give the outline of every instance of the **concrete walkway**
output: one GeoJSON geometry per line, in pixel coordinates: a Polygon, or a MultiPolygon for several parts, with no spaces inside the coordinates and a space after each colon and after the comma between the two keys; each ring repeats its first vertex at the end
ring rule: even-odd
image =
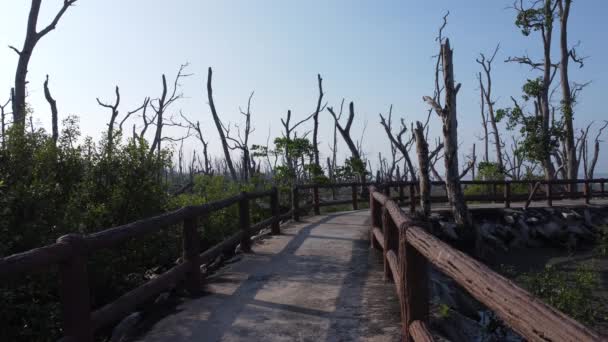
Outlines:
{"type": "Polygon", "coordinates": [[[243,259],[227,267],[205,281],[206,296],[188,301],[178,307],[175,313],[159,321],[141,337],[141,341],[384,341],[398,341],[400,337],[400,322],[398,302],[393,283],[384,283],[380,254],[369,249],[368,228],[369,211],[357,211],[307,218],[305,222],[287,225],[283,230],[283,235],[269,237],[254,244],[253,253],[244,255],[243,259]]]}

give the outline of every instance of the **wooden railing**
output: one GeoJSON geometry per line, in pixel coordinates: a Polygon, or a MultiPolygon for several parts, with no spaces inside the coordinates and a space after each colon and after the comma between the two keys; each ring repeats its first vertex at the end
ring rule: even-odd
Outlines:
{"type": "MultiPolygon", "coordinates": [[[[553,200],[584,199],[585,204],[589,204],[592,198],[607,198],[606,184],[608,179],[583,179],[579,180],[518,180],[460,181],[461,185],[465,188],[472,186],[479,186],[486,187],[484,193],[478,194],[465,194],[465,200],[471,202],[484,202],[503,203],[505,208],[510,208],[513,202],[524,202],[527,209],[532,201],[546,201],[547,207],[553,207],[553,200]],[[582,191],[568,191],[566,186],[571,184],[582,185],[582,191]],[[518,185],[526,187],[526,192],[514,192],[513,188],[518,185]]],[[[409,206],[410,211],[414,212],[420,198],[417,190],[418,182],[400,182],[370,183],[349,182],[345,183],[311,184],[298,185],[292,188],[292,206],[293,218],[297,220],[302,212],[308,212],[311,208],[314,214],[318,216],[321,207],[350,204],[353,210],[358,210],[360,202],[367,202],[367,196],[361,196],[362,189],[366,191],[368,186],[373,185],[383,189],[384,193],[390,196],[401,205],[409,206]],[[324,189],[341,189],[350,187],[350,198],[346,199],[327,200],[321,201],[320,191],[324,189]],[[312,192],[308,203],[302,204],[302,197],[307,192],[312,192]],[[395,195],[390,194],[395,191],[395,195]]],[[[444,203],[448,202],[446,193],[439,196],[431,194],[431,203],[444,203]]],[[[436,181],[431,183],[432,188],[445,189],[445,183],[436,181]]]]}
{"type": "MultiPolygon", "coordinates": [[[[291,217],[297,221],[304,210],[311,209],[318,215],[322,206],[351,204],[353,210],[357,210],[361,202],[369,202],[372,209],[373,225],[371,232],[374,245],[385,250],[386,274],[394,279],[398,289],[401,298],[412,299],[401,304],[407,315],[407,326],[412,335],[425,336],[426,301],[426,259],[457,280],[476,297],[499,291],[505,299],[510,304],[504,307],[498,300],[491,308],[508,312],[506,321],[520,314],[536,314],[549,308],[536,300],[532,311],[522,311],[510,305],[521,303],[523,297],[507,300],[504,290],[511,291],[514,285],[497,275],[493,275],[492,285],[500,284],[500,288],[481,288],[481,276],[471,283],[468,277],[490,272],[486,267],[459,253],[426,233],[409,219],[389,196],[392,188],[397,189],[396,200],[401,204],[408,204],[411,211],[415,211],[419,197],[416,193],[416,182],[393,182],[384,184],[383,195],[374,189],[367,198],[367,183],[346,183],[298,185],[292,188],[291,199],[292,207],[290,211],[280,214],[278,189],[253,193],[243,193],[226,199],[197,206],[190,206],[157,216],[87,235],[71,234],[60,237],[56,243],[0,259],[0,279],[48,269],[51,265],[59,265],[59,295],[66,341],[92,341],[94,332],[117,321],[159,293],[181,282],[190,293],[196,293],[201,283],[200,265],[208,263],[225,251],[233,250],[240,243],[243,250],[248,251],[252,234],[270,225],[272,234],[280,233],[279,220],[291,217]],[[87,264],[89,256],[102,249],[113,248],[130,239],[153,233],[177,224],[182,224],[182,261],[164,273],[123,295],[114,301],[96,310],[91,309],[87,264]],[[239,231],[212,248],[200,253],[197,218],[236,204],[239,206],[239,231]],[[270,199],[271,217],[255,224],[251,225],[249,201],[266,197],[270,199]],[[350,198],[320,202],[320,189],[350,188],[350,198]],[[301,194],[312,190],[312,202],[301,206],[301,194]],[[452,256],[461,263],[454,269],[452,256]],[[406,288],[405,278],[410,279],[406,288]],[[417,276],[405,277],[419,272],[417,276]],[[415,248],[405,248],[409,244],[415,248]]],[[[545,185],[545,196],[530,190],[537,181],[461,181],[463,185],[490,185],[494,193],[487,195],[465,196],[466,200],[504,202],[506,208],[515,200],[546,200],[549,206],[554,199],[573,198],[585,198],[587,203],[593,197],[605,197],[605,179],[589,180],[538,182],[545,185]],[[571,184],[584,184],[583,193],[558,192],[553,189],[556,185],[571,184]],[[521,195],[511,194],[511,184],[529,184],[530,193],[521,195]],[[593,191],[592,184],[600,183],[600,191],[593,191]],[[504,195],[497,192],[497,186],[504,186],[504,195]]],[[[431,197],[432,202],[447,202],[446,196],[431,197]]],[[[585,336],[580,334],[581,325],[572,325],[576,337],[585,336]]],[[[528,325],[525,336],[534,336],[532,325],[528,325]]],[[[556,321],[539,315],[546,324],[556,321]]],[[[511,327],[521,332],[522,328],[517,323],[511,327]]],[[[513,294],[528,294],[517,288],[513,294]]],[[[433,182],[432,186],[443,186],[441,182],[433,182]]],[[[556,316],[575,322],[556,312],[556,316]]]]}
{"type": "Polygon", "coordinates": [[[239,243],[245,252],[250,248],[252,235],[261,229],[271,225],[271,234],[280,234],[280,220],[291,217],[291,211],[280,215],[278,191],[274,188],[268,191],[252,193],[243,193],[226,199],[197,206],[190,206],[150,218],[87,235],[71,234],[60,237],[56,243],[0,259],[0,279],[48,269],[52,265],[59,265],[59,291],[63,321],[64,341],[93,341],[94,332],[119,320],[142,304],[167,289],[181,282],[189,293],[194,294],[200,290],[202,277],[200,266],[213,260],[223,252],[233,250],[239,243]],[[182,255],[181,262],[164,273],[123,295],[114,301],[92,312],[88,281],[87,258],[99,250],[117,246],[129,239],[153,233],[177,224],[182,224],[182,255]],[[217,245],[200,254],[198,225],[197,218],[236,204],[239,206],[239,224],[240,230],[217,245]],[[250,221],[250,201],[261,198],[270,198],[271,217],[252,225],[250,221]]]}
{"type": "Polygon", "coordinates": [[[370,236],[372,247],[381,250],[383,254],[385,277],[394,282],[400,303],[403,341],[434,341],[428,330],[429,302],[428,267],[429,263],[455,281],[471,295],[490,309],[518,334],[531,341],[600,341],[600,336],[571,318],[539,300],[507,279],[494,272],[486,266],[452,247],[426,232],[424,222],[417,222],[403,212],[396,202],[372,186],[369,191],[371,219],[370,236]]]}

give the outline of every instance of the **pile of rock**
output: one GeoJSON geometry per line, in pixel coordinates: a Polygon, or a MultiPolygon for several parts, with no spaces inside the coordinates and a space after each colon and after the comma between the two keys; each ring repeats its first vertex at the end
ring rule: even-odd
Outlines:
{"type": "MultiPolygon", "coordinates": [[[[571,250],[577,249],[596,240],[601,225],[608,224],[608,214],[594,208],[544,208],[523,210],[505,209],[489,214],[481,214],[475,217],[475,228],[482,243],[488,247],[506,251],[520,248],[550,246],[564,248],[571,250]]],[[[432,214],[431,218],[435,234],[445,240],[455,242],[459,240],[456,225],[440,214],[432,214]]]]}

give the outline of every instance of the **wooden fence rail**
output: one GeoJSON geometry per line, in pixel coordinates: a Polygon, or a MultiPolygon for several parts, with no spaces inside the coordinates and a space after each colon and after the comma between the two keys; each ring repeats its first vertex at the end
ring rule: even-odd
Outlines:
{"type": "MultiPolygon", "coordinates": [[[[397,203],[390,197],[392,189],[397,190],[396,200],[402,205],[409,204],[409,210],[413,212],[419,199],[416,182],[390,182],[382,184],[384,195],[372,187],[367,195],[369,183],[350,182],[346,183],[296,185],[291,190],[291,211],[280,213],[278,190],[239,194],[232,197],[198,206],[190,206],[167,213],[87,235],[71,234],[60,237],[55,243],[0,259],[0,279],[26,273],[46,270],[52,265],[59,265],[59,292],[66,341],[92,341],[95,331],[119,320],[140,305],[167,289],[181,282],[189,292],[196,292],[201,282],[200,266],[240,244],[245,251],[249,249],[252,234],[269,225],[273,234],[280,233],[279,222],[290,217],[297,221],[306,209],[318,214],[323,206],[351,204],[353,210],[357,210],[360,203],[369,201],[372,215],[371,245],[384,251],[386,277],[394,280],[401,302],[405,330],[418,340],[428,340],[427,320],[426,263],[430,262],[453,278],[478,299],[486,304],[516,330],[532,339],[543,337],[545,342],[563,332],[567,336],[596,338],[596,335],[570,319],[548,307],[497,275],[484,278],[479,275],[489,271],[482,265],[452,249],[427,233],[401,211],[397,203]],[[87,264],[89,256],[99,250],[114,247],[130,239],[153,233],[178,224],[182,224],[182,255],[181,262],[159,276],[132,290],[110,303],[96,310],[91,309],[87,264]],[[233,205],[239,205],[239,231],[212,248],[200,253],[197,218],[233,205]],[[269,197],[271,217],[255,224],[250,223],[250,201],[269,197]],[[350,198],[321,202],[320,189],[350,188],[350,198]],[[522,316],[538,317],[538,329],[520,321],[522,316]],[[305,191],[312,191],[312,202],[300,205],[305,191]],[[503,293],[497,294],[490,288],[484,288],[488,283],[503,293]],[[554,327],[557,318],[563,327],[554,327]]],[[[462,185],[485,185],[493,187],[491,194],[465,196],[465,200],[503,202],[508,208],[514,200],[546,200],[549,206],[554,199],[584,198],[587,204],[592,197],[606,197],[605,179],[584,180],[524,181],[462,181],[462,185]],[[560,191],[556,187],[568,184],[583,184],[583,193],[560,191]],[[529,185],[528,194],[514,194],[512,186],[516,184],[529,185]],[[545,184],[545,195],[530,190],[535,183],[545,184]],[[594,191],[593,184],[600,184],[599,191],[594,191]],[[504,193],[498,193],[498,186],[504,186],[504,193]]],[[[447,202],[446,196],[431,196],[431,202],[447,202]]],[[[442,182],[431,182],[432,186],[443,186],[442,182]]]]}
{"type": "MultiPolygon", "coordinates": [[[[521,201],[525,203],[524,208],[528,208],[532,201],[546,201],[548,207],[553,206],[553,200],[578,199],[584,199],[587,205],[592,198],[607,198],[608,194],[605,189],[606,179],[586,179],[566,180],[558,179],[549,181],[545,180],[487,180],[461,181],[462,186],[466,187],[473,186],[484,186],[488,188],[487,193],[473,194],[465,194],[465,201],[503,203],[505,208],[510,208],[513,202],[521,201]],[[570,192],[564,186],[571,184],[583,184],[582,191],[570,192]],[[527,186],[525,193],[514,191],[514,186],[527,186]],[[593,185],[598,185],[598,189],[594,189],[593,185]],[[542,194],[540,189],[544,189],[542,194]],[[500,186],[503,190],[499,191],[500,186]]],[[[396,195],[391,197],[402,205],[408,205],[411,212],[414,212],[420,199],[417,189],[418,182],[393,182],[380,183],[366,183],[356,182],[296,185],[292,189],[292,198],[293,219],[298,220],[300,215],[313,208],[314,215],[319,215],[321,207],[350,204],[353,210],[357,210],[360,204],[368,201],[363,195],[369,186],[373,185],[380,189],[390,196],[392,190],[397,190],[396,195]],[[322,201],[320,190],[325,189],[338,189],[341,188],[350,188],[351,195],[349,199],[338,199],[322,201]],[[310,202],[302,205],[301,201],[307,191],[311,191],[310,202]],[[407,197],[405,189],[409,189],[407,197]]],[[[431,195],[431,203],[448,203],[447,195],[431,195]]],[[[445,189],[445,183],[435,181],[430,184],[435,188],[445,189]]]]}
{"type": "Polygon", "coordinates": [[[52,265],[59,265],[59,295],[65,336],[62,341],[92,342],[95,331],[119,320],[142,304],[167,289],[182,283],[189,293],[194,294],[200,290],[202,276],[200,266],[212,261],[222,253],[233,250],[240,243],[244,251],[250,247],[251,235],[270,225],[272,234],[280,234],[279,221],[292,215],[291,211],[281,214],[279,208],[279,200],[277,187],[268,191],[249,193],[244,192],[232,197],[198,206],[190,206],[149,218],[84,236],[79,234],[71,234],[60,237],[56,243],[0,259],[0,280],[21,274],[46,270],[52,265]],[[182,224],[182,255],[181,262],[157,277],[132,290],[110,303],[96,310],[91,309],[88,281],[87,258],[100,249],[115,247],[129,239],[140,237],[178,224],[182,224]],[[217,245],[200,254],[197,218],[236,204],[239,204],[239,224],[240,230],[217,245]],[[271,217],[252,225],[250,221],[250,201],[269,197],[271,217]]]}
{"type": "Polygon", "coordinates": [[[486,266],[443,242],[424,230],[425,223],[414,221],[400,209],[396,202],[373,186],[369,190],[370,195],[371,219],[370,236],[372,246],[382,250],[386,277],[394,281],[400,302],[403,341],[432,341],[433,339],[426,326],[428,319],[428,262],[453,279],[471,295],[489,308],[509,326],[515,331],[530,341],[600,341],[599,335],[566,315],[547,305],[507,279],[492,271],[486,266]]]}

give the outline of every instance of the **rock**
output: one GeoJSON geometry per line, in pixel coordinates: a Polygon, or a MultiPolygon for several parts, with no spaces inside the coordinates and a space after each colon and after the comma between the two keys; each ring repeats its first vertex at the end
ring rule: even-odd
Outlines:
{"type": "Polygon", "coordinates": [[[163,292],[155,299],[154,304],[157,305],[165,303],[170,297],[170,293],[168,292],[163,292]]]}
{"type": "Polygon", "coordinates": [[[515,218],[511,215],[506,215],[505,214],[504,219],[506,223],[511,225],[515,224],[515,218]]]}
{"type": "Polygon", "coordinates": [[[576,213],[572,211],[567,211],[569,212],[563,212],[561,213],[564,219],[565,219],[568,221],[573,221],[577,220],[580,216],[576,213]]]}
{"type": "Polygon", "coordinates": [[[542,225],[539,225],[535,227],[536,232],[544,238],[550,241],[561,241],[567,234],[567,229],[563,229],[563,226],[554,221],[550,221],[542,225]]]}
{"type": "Polygon", "coordinates": [[[567,226],[567,228],[568,232],[574,235],[578,238],[589,241],[594,241],[596,236],[593,232],[584,226],[579,224],[571,224],[567,226]]]}
{"type": "Polygon", "coordinates": [[[564,243],[564,247],[568,250],[575,250],[578,244],[578,238],[574,235],[568,235],[567,241],[564,243]]]}
{"type": "Polygon", "coordinates": [[[448,314],[431,320],[431,325],[433,330],[437,330],[442,335],[451,341],[481,341],[481,325],[475,321],[462,315],[458,312],[454,310],[449,310],[448,314]]]}
{"type": "Polygon", "coordinates": [[[480,341],[493,341],[516,342],[525,341],[523,339],[501,321],[493,311],[485,310],[480,313],[480,318],[479,323],[481,326],[481,336],[480,341]]]}
{"type": "Polygon", "coordinates": [[[532,216],[525,219],[525,221],[526,223],[531,224],[535,224],[540,222],[540,219],[538,217],[532,216]]]}
{"type": "Polygon", "coordinates": [[[443,221],[439,221],[442,233],[454,240],[458,240],[458,236],[456,232],[456,224],[454,223],[443,221]]]}
{"type": "Polygon", "coordinates": [[[590,213],[589,209],[585,209],[584,212],[584,216],[585,224],[590,227],[592,227],[594,226],[591,213],[590,213]]]}
{"type": "Polygon", "coordinates": [[[454,281],[439,272],[433,270],[429,273],[429,277],[431,286],[431,295],[435,303],[440,303],[444,304],[466,316],[475,319],[475,320],[479,318],[478,314],[481,307],[479,305],[474,299],[457,287],[454,281]]]}
{"type": "Polygon", "coordinates": [[[432,212],[429,217],[429,219],[435,221],[439,221],[443,219],[443,217],[440,213],[434,212],[432,212]]]}
{"type": "Polygon", "coordinates": [[[142,314],[139,312],[134,312],[125,318],[113,329],[111,339],[108,341],[113,342],[125,342],[129,340],[130,335],[134,333],[135,328],[142,319],[142,314]]]}

